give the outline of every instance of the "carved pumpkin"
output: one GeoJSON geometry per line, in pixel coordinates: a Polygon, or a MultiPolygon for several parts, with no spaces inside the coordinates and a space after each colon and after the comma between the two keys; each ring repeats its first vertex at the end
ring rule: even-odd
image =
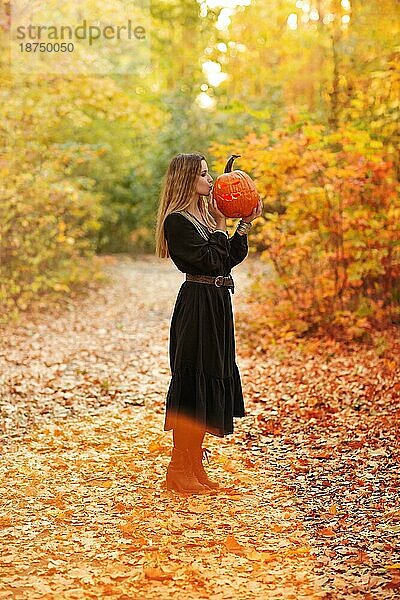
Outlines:
{"type": "Polygon", "coordinates": [[[213,187],[213,197],[216,201],[218,209],[227,217],[235,218],[238,217],[245,217],[249,215],[257,205],[259,200],[259,195],[256,190],[255,184],[248,174],[240,170],[232,170],[232,166],[235,159],[241,155],[232,155],[229,159],[225,167],[224,173],[217,178],[213,187]]]}

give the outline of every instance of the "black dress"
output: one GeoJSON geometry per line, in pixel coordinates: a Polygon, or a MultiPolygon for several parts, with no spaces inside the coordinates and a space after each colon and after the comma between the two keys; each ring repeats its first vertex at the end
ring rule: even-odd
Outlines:
{"type": "MultiPolygon", "coordinates": [[[[167,394],[164,431],[175,428],[177,414],[192,417],[204,427],[207,432],[220,437],[233,433],[233,417],[243,417],[245,413],[240,374],[235,359],[234,321],[229,287],[189,281],[184,281],[179,289],[171,320],[169,345],[170,367],[172,376],[167,394]]],[[[244,260],[248,252],[247,235],[240,235],[236,232],[229,238],[222,232],[213,232],[186,211],[172,212],[166,217],[164,227],[170,257],[181,272],[199,275],[230,275],[231,268],[244,260]]]]}

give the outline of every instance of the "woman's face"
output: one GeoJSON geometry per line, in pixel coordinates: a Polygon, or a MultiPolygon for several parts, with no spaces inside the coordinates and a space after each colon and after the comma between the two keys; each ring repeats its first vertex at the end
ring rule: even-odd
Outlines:
{"type": "Polygon", "coordinates": [[[201,165],[201,172],[197,183],[196,192],[201,195],[208,196],[211,192],[213,180],[208,171],[207,162],[202,158],[201,165]]]}

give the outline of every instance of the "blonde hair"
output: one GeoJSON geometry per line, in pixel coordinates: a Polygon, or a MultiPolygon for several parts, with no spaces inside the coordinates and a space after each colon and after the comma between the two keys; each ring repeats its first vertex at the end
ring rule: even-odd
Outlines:
{"type": "MultiPolygon", "coordinates": [[[[185,210],[191,205],[194,192],[195,192],[198,177],[201,173],[201,161],[206,159],[204,156],[198,153],[191,153],[189,154],[179,154],[172,159],[164,177],[157,216],[155,237],[156,241],[156,256],[163,258],[169,258],[168,248],[164,230],[164,223],[166,218],[171,212],[185,210]]],[[[216,221],[209,212],[204,197],[200,196],[198,207],[204,221],[211,230],[216,229],[216,221]]]]}

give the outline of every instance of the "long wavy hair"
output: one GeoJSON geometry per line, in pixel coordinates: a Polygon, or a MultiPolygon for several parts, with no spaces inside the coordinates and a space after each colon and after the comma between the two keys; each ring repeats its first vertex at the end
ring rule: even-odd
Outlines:
{"type": "MultiPolygon", "coordinates": [[[[185,210],[191,205],[193,196],[195,192],[198,178],[201,173],[201,161],[206,158],[199,153],[191,153],[187,154],[179,154],[172,159],[163,180],[163,183],[157,215],[155,236],[156,242],[156,256],[163,258],[170,257],[164,231],[164,223],[166,218],[171,212],[185,210]]],[[[216,221],[208,211],[207,202],[204,196],[200,196],[198,207],[204,221],[211,230],[216,229],[216,221]]]]}

